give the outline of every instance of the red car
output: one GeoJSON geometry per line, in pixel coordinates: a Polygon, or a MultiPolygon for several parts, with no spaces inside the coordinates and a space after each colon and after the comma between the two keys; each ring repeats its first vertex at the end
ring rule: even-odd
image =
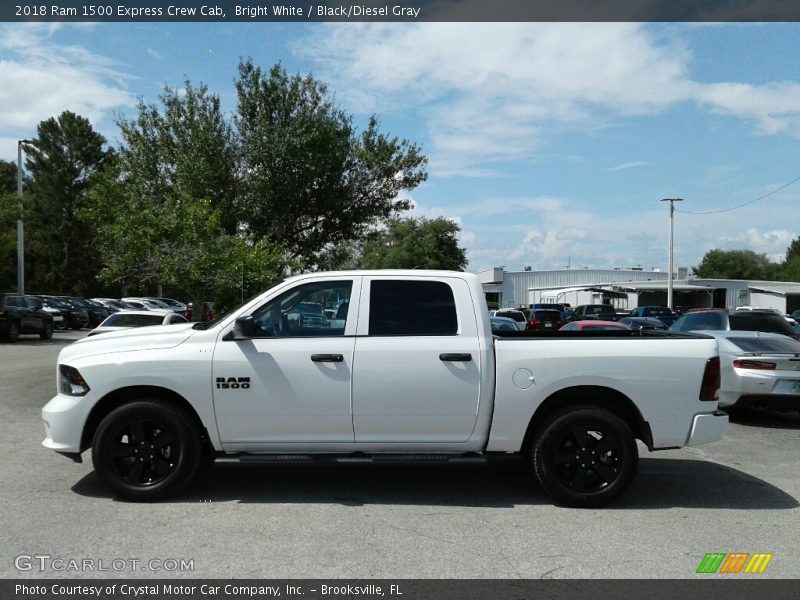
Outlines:
{"type": "Polygon", "coordinates": [[[628,326],[614,321],[592,320],[583,320],[581,321],[573,321],[563,326],[559,331],[604,331],[631,330],[628,326]]]}

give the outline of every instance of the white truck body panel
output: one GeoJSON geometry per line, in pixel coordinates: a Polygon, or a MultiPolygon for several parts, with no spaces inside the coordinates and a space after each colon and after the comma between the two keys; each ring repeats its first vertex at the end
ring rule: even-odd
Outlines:
{"type": "Polygon", "coordinates": [[[628,397],[651,428],[654,447],[678,447],[722,438],[728,418],[715,414],[717,403],[697,400],[706,360],[718,354],[714,339],[493,339],[481,286],[476,274],[436,271],[355,271],[295,276],[254,299],[206,330],[195,330],[190,324],[136,329],[83,339],[63,349],[57,362],[77,369],[92,389],[85,396],[75,397],[60,392],[42,409],[47,431],[44,446],[67,454],[84,451],[83,429],[92,408],[106,396],[131,385],[165,389],[185,399],[197,414],[215,450],[231,453],[316,452],[518,452],[535,410],[552,394],[574,386],[605,386],[628,397]],[[265,337],[242,340],[230,339],[237,318],[249,315],[273,299],[307,282],[352,281],[349,313],[342,334],[319,337],[265,337]],[[453,291],[459,324],[454,336],[370,335],[370,283],[384,280],[445,282],[453,291]],[[248,387],[215,387],[219,379],[249,378],[248,387]],[[311,354],[342,355],[339,362],[312,362],[311,354]],[[470,361],[441,360],[440,354],[470,354],[470,361]]]}
{"type": "Polygon", "coordinates": [[[538,339],[498,339],[495,344],[497,367],[497,386],[495,394],[495,414],[487,450],[517,452],[531,417],[541,402],[560,390],[580,386],[600,386],[615,390],[634,400],[644,420],[650,424],[654,448],[679,447],[686,445],[695,414],[708,412],[709,403],[698,400],[706,360],[716,352],[716,342],[712,339],[665,338],[657,339],[642,337],[587,340],[542,338],[538,339]],[[529,388],[522,389],[513,383],[514,374],[522,368],[532,372],[533,382],[529,388]]]}

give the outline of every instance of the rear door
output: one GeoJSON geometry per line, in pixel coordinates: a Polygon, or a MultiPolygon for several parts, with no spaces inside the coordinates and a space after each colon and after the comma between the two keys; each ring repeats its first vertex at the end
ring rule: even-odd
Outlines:
{"type": "Polygon", "coordinates": [[[375,276],[364,278],[353,369],[353,413],[355,441],[359,443],[413,442],[444,443],[465,442],[470,436],[476,424],[480,394],[481,364],[477,326],[477,311],[466,282],[457,278],[403,277],[375,276]]]}

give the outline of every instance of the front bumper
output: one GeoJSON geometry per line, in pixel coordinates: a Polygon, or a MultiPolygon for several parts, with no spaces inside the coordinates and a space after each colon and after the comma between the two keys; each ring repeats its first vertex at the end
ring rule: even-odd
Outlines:
{"type": "Polygon", "coordinates": [[[46,438],[42,441],[43,446],[62,454],[72,455],[81,453],[81,439],[84,425],[88,415],[90,402],[86,402],[86,397],[78,397],[58,394],[47,403],[42,410],[42,418],[44,423],[46,438]]]}
{"type": "Polygon", "coordinates": [[[696,446],[720,440],[724,437],[727,431],[728,421],[728,415],[720,410],[713,413],[708,413],[695,415],[686,445],[689,446],[696,446]]]}

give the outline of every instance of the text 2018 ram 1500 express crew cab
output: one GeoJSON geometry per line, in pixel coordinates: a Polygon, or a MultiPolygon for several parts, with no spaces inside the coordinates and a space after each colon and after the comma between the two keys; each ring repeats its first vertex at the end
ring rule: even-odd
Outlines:
{"type": "Polygon", "coordinates": [[[637,438],[651,450],[698,445],[723,438],[728,417],[717,410],[719,364],[716,340],[700,336],[630,337],[601,336],[493,337],[483,292],[476,274],[441,271],[355,271],[306,274],[288,279],[216,322],[140,328],[82,339],[61,350],[57,364],[58,394],[43,408],[46,436],[43,445],[77,460],[90,445],[95,471],[116,496],[132,500],[155,500],[178,492],[192,479],[204,456],[258,460],[290,455],[335,459],[343,456],[400,460],[405,457],[445,459],[523,453],[544,488],[557,503],[595,507],[612,501],[630,485],[638,466],[637,438]]]}

